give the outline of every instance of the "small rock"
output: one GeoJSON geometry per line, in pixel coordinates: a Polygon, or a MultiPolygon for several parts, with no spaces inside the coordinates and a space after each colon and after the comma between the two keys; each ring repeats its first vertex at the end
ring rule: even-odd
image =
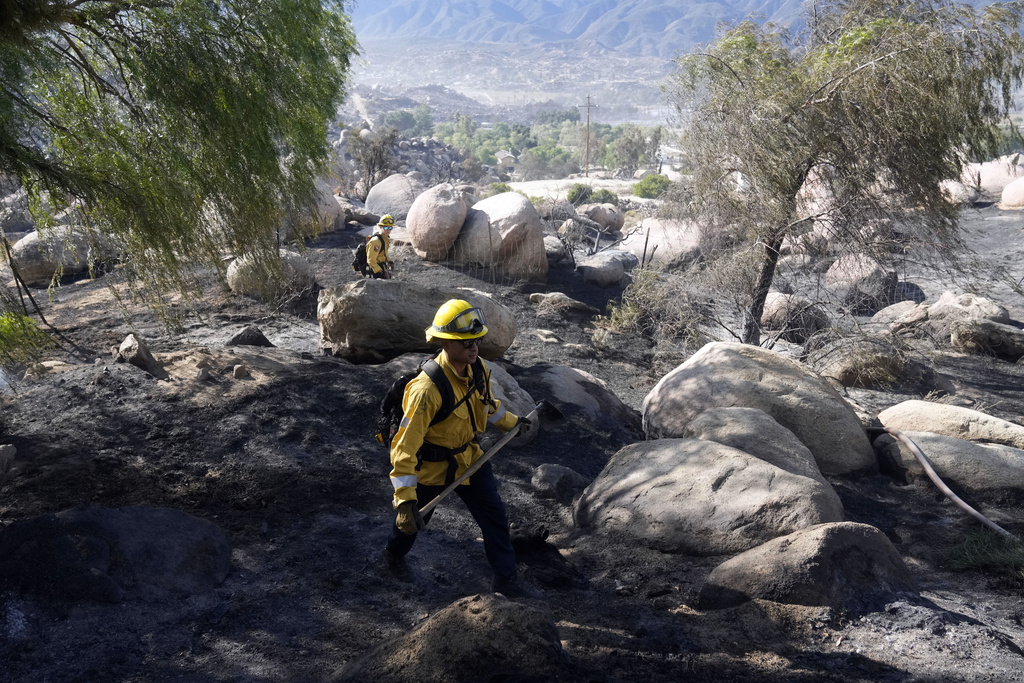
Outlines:
{"type": "Polygon", "coordinates": [[[237,346],[242,345],[264,347],[272,347],[275,345],[269,341],[261,330],[256,325],[248,325],[229,339],[225,344],[227,346],[237,346]]]}

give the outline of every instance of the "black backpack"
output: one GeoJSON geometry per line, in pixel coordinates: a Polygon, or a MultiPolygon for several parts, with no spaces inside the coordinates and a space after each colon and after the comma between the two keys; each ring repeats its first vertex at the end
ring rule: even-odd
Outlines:
{"type": "Polygon", "coordinates": [[[360,273],[364,276],[370,276],[372,272],[368,265],[366,251],[367,246],[370,240],[377,236],[374,234],[369,237],[353,251],[352,267],[355,272],[360,273]]]}
{"type": "Polygon", "coordinates": [[[477,390],[488,404],[491,399],[484,372],[483,362],[479,357],[473,364],[474,384],[457,404],[454,398],[454,391],[450,382],[436,359],[440,352],[439,349],[434,355],[420,363],[416,370],[404,374],[395,380],[381,400],[377,425],[378,431],[375,437],[377,441],[383,444],[389,449],[403,417],[402,403],[406,385],[419,375],[421,371],[426,373],[440,391],[442,402],[441,406],[430,422],[431,426],[439,423],[451,415],[454,410],[477,390]]]}

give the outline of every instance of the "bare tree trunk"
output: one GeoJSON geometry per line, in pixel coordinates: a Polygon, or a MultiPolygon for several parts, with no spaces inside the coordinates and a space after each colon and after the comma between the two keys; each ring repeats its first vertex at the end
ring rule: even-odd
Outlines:
{"type": "Polygon", "coordinates": [[[761,267],[753,294],[750,306],[744,313],[742,336],[742,343],[760,345],[761,327],[760,321],[764,310],[766,298],[772,284],[779,256],[779,252],[785,231],[780,231],[777,235],[773,237],[771,241],[762,243],[764,252],[761,267]]]}

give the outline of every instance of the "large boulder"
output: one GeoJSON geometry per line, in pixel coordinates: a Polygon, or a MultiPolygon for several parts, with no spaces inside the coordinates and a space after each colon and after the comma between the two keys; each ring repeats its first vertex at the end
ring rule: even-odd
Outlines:
{"type": "Polygon", "coordinates": [[[135,506],[113,509],[83,506],[56,513],[14,522],[0,533],[0,583],[15,586],[22,590],[76,600],[118,602],[126,596],[149,600],[159,600],[208,591],[223,583],[230,569],[231,559],[230,543],[223,530],[211,523],[176,510],[135,506]]]}
{"type": "Polygon", "coordinates": [[[766,298],[760,324],[766,329],[779,332],[782,339],[793,343],[802,344],[814,333],[830,324],[828,315],[822,307],[798,295],[771,291],[766,298]]]}
{"type": "Polygon", "coordinates": [[[879,389],[919,395],[956,394],[955,384],[932,367],[913,358],[897,339],[884,334],[880,336],[865,336],[824,338],[812,337],[805,346],[807,364],[821,376],[841,387],[879,389]]]}
{"type": "Polygon", "coordinates": [[[18,188],[16,191],[0,198],[0,227],[9,237],[13,233],[26,233],[34,229],[34,220],[30,212],[27,192],[22,188],[18,188]]]}
{"type": "Polygon", "coordinates": [[[401,174],[392,174],[372,187],[367,194],[365,206],[368,211],[378,215],[390,214],[396,221],[406,219],[415,200],[426,188],[425,184],[401,174]]]}
{"type": "Polygon", "coordinates": [[[973,163],[965,166],[961,180],[966,185],[979,188],[986,193],[992,196],[1000,196],[1005,188],[1017,179],[1024,176],[1024,166],[1020,154],[1015,153],[995,160],[979,163],[973,163]]]}
{"type": "Polygon", "coordinates": [[[843,510],[828,485],[812,478],[793,474],[737,449],[714,442],[692,439],[663,439],[632,444],[616,453],[574,506],[574,518],[581,527],[595,529],[625,543],[636,542],[663,552],[720,555],[744,551],[779,536],[820,523],[843,520],[843,510]]]}
{"type": "Polygon", "coordinates": [[[334,192],[334,182],[324,178],[320,178],[316,180],[317,194],[317,217],[318,221],[317,228],[320,232],[331,232],[339,228],[346,221],[346,215],[334,192]]]}
{"type": "Polygon", "coordinates": [[[450,683],[477,683],[481,681],[518,681],[571,680],[569,661],[562,649],[560,637],[550,615],[536,608],[492,595],[474,595],[459,600],[432,615],[408,633],[384,641],[367,653],[347,664],[328,679],[334,683],[419,683],[423,681],[444,681],[450,683]]]}
{"type": "Polygon", "coordinates": [[[417,196],[410,209],[406,221],[406,227],[411,244],[418,255],[426,260],[437,261],[444,259],[460,234],[467,212],[467,206],[462,193],[450,184],[442,184],[429,189],[417,196]]]}
{"type": "Polygon", "coordinates": [[[115,261],[118,257],[113,241],[100,235],[86,233],[65,225],[48,228],[43,234],[37,231],[30,232],[15,243],[11,249],[11,255],[19,275],[27,284],[46,284],[55,276],[75,275],[89,272],[95,265],[115,261]]]}
{"type": "Polygon", "coordinates": [[[969,319],[953,321],[950,325],[950,343],[954,349],[968,353],[987,354],[1014,361],[1024,357],[1024,331],[1012,325],[995,322],[988,320],[969,319]]]}
{"type": "Polygon", "coordinates": [[[640,223],[637,230],[628,236],[618,247],[631,252],[645,263],[650,263],[670,269],[685,269],[700,260],[702,253],[701,243],[702,235],[699,226],[686,221],[667,219],[647,218],[640,223]]]}
{"type": "Polygon", "coordinates": [[[543,238],[543,233],[539,229],[531,231],[530,237],[512,246],[503,241],[503,245],[498,268],[499,272],[507,278],[515,281],[538,282],[544,282],[547,278],[549,266],[546,247],[543,238]]]}
{"type": "MultiPolygon", "coordinates": [[[[537,403],[527,390],[521,387],[515,379],[498,363],[490,363],[491,390],[494,398],[498,400],[505,409],[519,416],[526,416],[536,407],[537,403]]],[[[522,446],[536,438],[541,428],[538,421],[534,421],[529,427],[520,430],[519,434],[510,441],[510,445],[517,447],[522,446]]],[[[496,428],[490,427],[488,436],[480,443],[485,451],[502,435],[496,428]]]]}
{"type": "Polygon", "coordinates": [[[877,527],[851,522],[838,522],[799,530],[746,551],[726,561],[713,570],[700,591],[697,604],[703,609],[731,607],[750,599],[760,599],[787,604],[830,607],[843,613],[853,615],[876,611],[905,594],[916,594],[916,588],[908,567],[887,537],[877,527]]]}
{"type": "Polygon", "coordinates": [[[608,429],[619,427],[623,430],[635,433],[641,430],[641,418],[637,411],[623,403],[608,387],[604,381],[583,370],[564,366],[537,364],[524,371],[524,375],[545,388],[544,395],[549,397],[560,407],[567,417],[579,417],[592,424],[608,429]]]}
{"type": "Polygon", "coordinates": [[[452,257],[456,264],[487,267],[497,264],[500,258],[502,246],[502,237],[500,231],[491,224],[487,214],[474,208],[469,208],[467,212],[462,226],[452,250],[452,257]]]}
{"type": "Polygon", "coordinates": [[[542,281],[547,277],[548,263],[544,242],[543,226],[538,213],[529,199],[516,192],[505,192],[484,199],[476,203],[473,208],[486,214],[490,225],[502,236],[499,269],[510,278],[531,281],[542,281]]]}
{"type": "Polygon", "coordinates": [[[885,307],[874,314],[870,319],[870,323],[878,325],[883,325],[887,326],[899,319],[910,311],[918,306],[920,302],[916,302],[912,300],[903,300],[885,307]]]}
{"type": "Polygon", "coordinates": [[[956,294],[950,291],[944,291],[938,301],[928,306],[928,317],[930,321],[942,320],[947,321],[966,319],[982,319],[1000,323],[1006,323],[1010,320],[1008,310],[1003,306],[987,298],[968,293],[956,294]]]}
{"type": "Polygon", "coordinates": [[[465,299],[482,310],[489,331],[480,346],[480,355],[488,360],[501,356],[513,342],[518,331],[513,312],[481,292],[464,288],[434,289],[403,280],[364,279],[343,286],[322,290],[319,295],[317,314],[320,327],[320,348],[326,352],[359,363],[380,363],[410,352],[429,352],[435,349],[426,342],[425,332],[438,308],[451,298],[465,299]]]}
{"type": "Polygon", "coordinates": [[[563,241],[554,235],[545,235],[544,241],[546,256],[550,263],[559,263],[569,258],[569,251],[563,241]]]}
{"type": "Polygon", "coordinates": [[[227,270],[227,283],[232,292],[255,298],[274,298],[311,291],[316,286],[315,275],[312,265],[303,256],[291,250],[281,249],[279,253],[282,279],[278,282],[272,282],[267,271],[268,265],[249,256],[243,256],[232,261],[227,270]]]}
{"type": "Polygon", "coordinates": [[[949,340],[951,335],[951,327],[955,321],[974,320],[984,320],[1005,324],[1009,322],[1009,314],[1006,308],[984,297],[968,293],[957,294],[951,291],[944,291],[937,301],[931,304],[922,303],[908,309],[889,323],[889,328],[894,333],[922,333],[933,337],[939,341],[949,340]]]}
{"type": "Polygon", "coordinates": [[[907,361],[906,353],[889,338],[864,336],[852,338],[839,338],[809,352],[806,361],[817,373],[843,387],[882,389],[891,387],[902,375],[907,361]]]}
{"type": "Polygon", "coordinates": [[[945,180],[940,182],[940,189],[945,199],[952,204],[961,205],[968,204],[972,204],[981,198],[981,192],[979,188],[975,186],[971,186],[956,180],[945,180]]]}
{"type": "Polygon", "coordinates": [[[1024,426],[964,407],[921,400],[908,400],[890,407],[880,412],[877,417],[885,427],[901,430],[923,431],[970,441],[987,442],[1005,445],[1024,450],[1024,426]]]}
{"type": "Polygon", "coordinates": [[[741,450],[782,470],[818,481],[826,487],[833,508],[841,509],[841,503],[831,487],[821,473],[810,450],[799,441],[794,434],[763,411],[755,408],[735,407],[720,407],[708,409],[699,414],[687,425],[686,436],[715,442],[741,450]]]}
{"type": "Polygon", "coordinates": [[[622,229],[625,220],[625,216],[618,209],[615,205],[608,203],[602,204],[586,204],[582,205],[577,209],[577,213],[596,223],[602,227],[610,231],[616,232],[622,229]]]}
{"type": "Polygon", "coordinates": [[[898,275],[895,269],[883,264],[873,257],[865,254],[849,254],[838,259],[827,271],[825,277],[825,285],[836,297],[838,301],[856,315],[870,315],[895,302],[898,275]]]}
{"type": "Polygon", "coordinates": [[[339,206],[342,219],[346,222],[356,223],[367,226],[374,226],[380,221],[380,216],[367,210],[362,206],[355,204],[349,199],[340,195],[335,195],[334,199],[339,206]]]}
{"type": "MultiPolygon", "coordinates": [[[[1024,450],[998,444],[972,442],[929,432],[901,430],[926,456],[935,472],[951,489],[962,497],[989,503],[1018,505],[1024,503],[1024,450]]],[[[909,482],[919,482],[928,487],[934,486],[926,480],[927,474],[909,447],[891,435],[883,434],[874,441],[883,471],[909,482]]]]}
{"type": "Polygon", "coordinates": [[[577,264],[577,271],[581,273],[584,281],[599,287],[610,287],[619,284],[627,274],[640,264],[637,257],[629,251],[621,250],[604,250],[588,257],[577,264]]]}
{"type": "Polygon", "coordinates": [[[714,342],[705,346],[685,362],[660,380],[643,401],[643,426],[648,438],[667,438],[684,436],[689,422],[698,414],[711,407],[741,406],[761,409],[793,433],[813,454],[820,470],[825,474],[840,474],[875,468],[875,459],[866,435],[854,410],[826,381],[797,362],[772,351],[751,345],[727,342],[714,342]]]}
{"type": "Polygon", "coordinates": [[[1024,178],[1017,178],[1011,182],[1002,190],[1000,200],[998,204],[999,208],[1004,209],[1019,209],[1024,208],[1024,178]]]}

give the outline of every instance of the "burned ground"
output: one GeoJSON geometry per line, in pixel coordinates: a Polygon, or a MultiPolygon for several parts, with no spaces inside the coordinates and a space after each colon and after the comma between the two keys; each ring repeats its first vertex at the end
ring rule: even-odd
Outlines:
{"type": "MultiPolygon", "coordinates": [[[[38,291],[46,316],[62,333],[59,356],[76,367],[24,381],[3,401],[2,440],[18,447],[14,476],[0,491],[0,525],[81,505],[170,507],[210,521],[227,531],[232,545],[232,570],[224,584],[207,593],[103,604],[4,590],[0,596],[0,681],[320,681],[386,639],[404,633],[461,597],[489,590],[489,573],[474,522],[457,502],[442,505],[411,556],[412,581],[399,581],[384,572],[378,557],[393,518],[386,453],[372,438],[377,401],[393,378],[379,366],[355,365],[318,354],[314,299],[293,302],[289,313],[214,289],[184,333],[170,333],[141,308],[125,323],[101,280],[65,283],[50,299],[38,291]],[[156,380],[136,367],[112,362],[111,351],[131,330],[139,333],[170,369],[170,380],[156,380]],[[257,325],[280,349],[224,348],[224,341],[247,324],[257,325]],[[195,363],[205,357],[212,365],[209,380],[195,377],[195,363]],[[252,379],[233,378],[235,361],[251,367],[252,379]]],[[[876,525],[893,541],[913,572],[922,597],[890,604],[881,612],[851,618],[830,610],[757,601],[718,612],[694,608],[702,580],[722,559],[663,554],[584,533],[574,526],[569,505],[535,496],[529,483],[536,466],[549,463],[569,467],[591,480],[619,448],[643,436],[615,425],[595,425],[567,409],[568,424],[496,459],[495,466],[515,526],[523,575],[548,596],[536,606],[549,612],[572,664],[572,681],[1024,681],[1024,605],[1020,582],[1007,577],[947,570],[948,549],[978,528],[932,488],[902,485],[884,474],[832,479],[850,520],[876,525]]],[[[571,271],[553,270],[548,285],[497,284],[417,259],[408,249],[396,249],[399,275],[436,287],[470,286],[487,291],[514,312],[521,332],[501,362],[534,398],[545,398],[533,368],[545,363],[590,371],[635,410],[659,377],[653,346],[641,340],[618,336],[600,349],[592,345],[593,322],[588,316],[538,317],[529,293],[554,289],[601,309],[621,291],[588,287],[571,271]]],[[[935,357],[936,368],[953,376],[964,403],[1019,422],[1024,412],[1024,367],[995,359],[947,353],[935,357]]],[[[355,234],[340,230],[309,244],[307,254],[323,287],[356,279],[348,265],[355,234]]],[[[905,397],[855,391],[850,396],[878,410],[905,397]]],[[[1022,510],[1005,508],[999,523],[1024,535],[1022,510]]],[[[498,672],[493,680],[526,680],[498,672]]]]}

